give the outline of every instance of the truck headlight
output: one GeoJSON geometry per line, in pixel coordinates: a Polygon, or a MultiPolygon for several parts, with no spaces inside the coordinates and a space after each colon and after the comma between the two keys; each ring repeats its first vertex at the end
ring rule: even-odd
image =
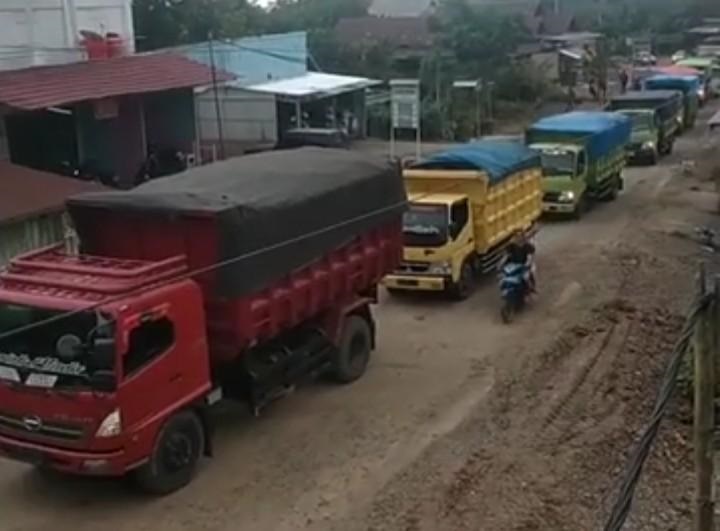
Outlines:
{"type": "Polygon", "coordinates": [[[107,415],[100,425],[96,433],[96,437],[101,438],[106,438],[118,436],[122,433],[122,419],[120,410],[117,408],[107,415]]]}
{"type": "Polygon", "coordinates": [[[655,142],[651,141],[647,141],[642,144],[642,149],[644,150],[653,151],[657,148],[655,142]]]}
{"type": "Polygon", "coordinates": [[[570,203],[574,201],[576,196],[574,191],[563,191],[559,194],[558,199],[559,202],[563,202],[570,203]]]}
{"type": "Polygon", "coordinates": [[[452,264],[448,261],[442,261],[444,262],[432,263],[428,269],[428,273],[432,275],[443,275],[443,276],[452,274],[452,264]]]}

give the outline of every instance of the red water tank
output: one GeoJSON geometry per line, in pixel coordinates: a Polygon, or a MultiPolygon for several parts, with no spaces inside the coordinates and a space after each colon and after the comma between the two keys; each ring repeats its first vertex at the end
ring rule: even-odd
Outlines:
{"type": "Polygon", "coordinates": [[[86,31],[80,31],[82,37],[80,44],[85,48],[89,60],[96,60],[107,59],[109,54],[107,40],[102,36],[94,32],[86,31]]]}
{"type": "Polygon", "coordinates": [[[107,54],[107,57],[111,58],[126,55],[125,41],[118,34],[114,33],[108,33],[105,38],[107,54]]]}

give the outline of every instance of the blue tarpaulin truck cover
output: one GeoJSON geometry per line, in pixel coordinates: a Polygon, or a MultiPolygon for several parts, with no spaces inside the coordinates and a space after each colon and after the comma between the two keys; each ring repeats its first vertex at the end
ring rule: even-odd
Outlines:
{"type": "Polygon", "coordinates": [[[433,155],[428,158],[413,165],[410,169],[423,170],[451,170],[482,171],[487,173],[491,183],[500,181],[521,170],[540,167],[539,155],[526,147],[519,141],[480,141],[459,146],[433,155]]]}
{"type": "Polygon", "coordinates": [[[644,84],[646,90],[679,90],[686,94],[696,94],[700,88],[700,79],[696,76],[656,75],[645,79],[644,84]]]}
{"type": "Polygon", "coordinates": [[[632,129],[632,122],[630,118],[619,113],[579,111],[551,116],[540,120],[530,127],[525,135],[527,144],[565,142],[569,141],[575,143],[585,145],[588,155],[592,159],[597,159],[609,154],[614,150],[623,147],[629,142],[632,129]]]}

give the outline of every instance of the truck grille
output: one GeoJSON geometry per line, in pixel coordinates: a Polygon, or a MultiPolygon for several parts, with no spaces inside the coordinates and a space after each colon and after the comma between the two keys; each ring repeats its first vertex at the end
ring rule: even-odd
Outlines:
{"type": "Polygon", "coordinates": [[[9,414],[4,412],[0,412],[0,431],[23,435],[42,436],[71,441],[78,440],[83,437],[83,429],[77,426],[61,423],[46,421],[37,417],[23,417],[9,414]]]}
{"type": "Polygon", "coordinates": [[[419,262],[403,262],[398,269],[398,273],[403,274],[422,274],[427,273],[430,265],[429,263],[419,262]]]}
{"type": "Polygon", "coordinates": [[[560,192],[552,191],[548,192],[545,192],[543,196],[543,201],[548,202],[556,202],[559,200],[560,196],[560,192]]]}

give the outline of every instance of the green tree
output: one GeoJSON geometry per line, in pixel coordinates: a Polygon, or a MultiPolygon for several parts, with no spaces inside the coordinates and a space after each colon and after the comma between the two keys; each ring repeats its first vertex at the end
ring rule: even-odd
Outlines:
{"type": "Polygon", "coordinates": [[[133,6],[135,26],[140,50],[149,50],[181,44],[205,41],[211,32],[219,37],[234,37],[262,32],[265,21],[266,13],[260,8],[248,0],[135,0],[133,6]]]}
{"type": "Polygon", "coordinates": [[[366,14],[369,6],[369,0],[278,0],[268,11],[268,29],[273,32],[282,32],[302,30],[326,30],[334,28],[338,21],[342,18],[362,16],[366,14]]]}
{"type": "Polygon", "coordinates": [[[518,45],[528,38],[527,31],[519,19],[490,10],[477,8],[464,0],[447,0],[442,3],[438,13],[434,19],[432,26],[440,46],[446,52],[453,56],[459,68],[457,74],[470,79],[474,77],[487,77],[489,72],[508,65],[509,60],[508,55],[512,53],[518,45]]]}

